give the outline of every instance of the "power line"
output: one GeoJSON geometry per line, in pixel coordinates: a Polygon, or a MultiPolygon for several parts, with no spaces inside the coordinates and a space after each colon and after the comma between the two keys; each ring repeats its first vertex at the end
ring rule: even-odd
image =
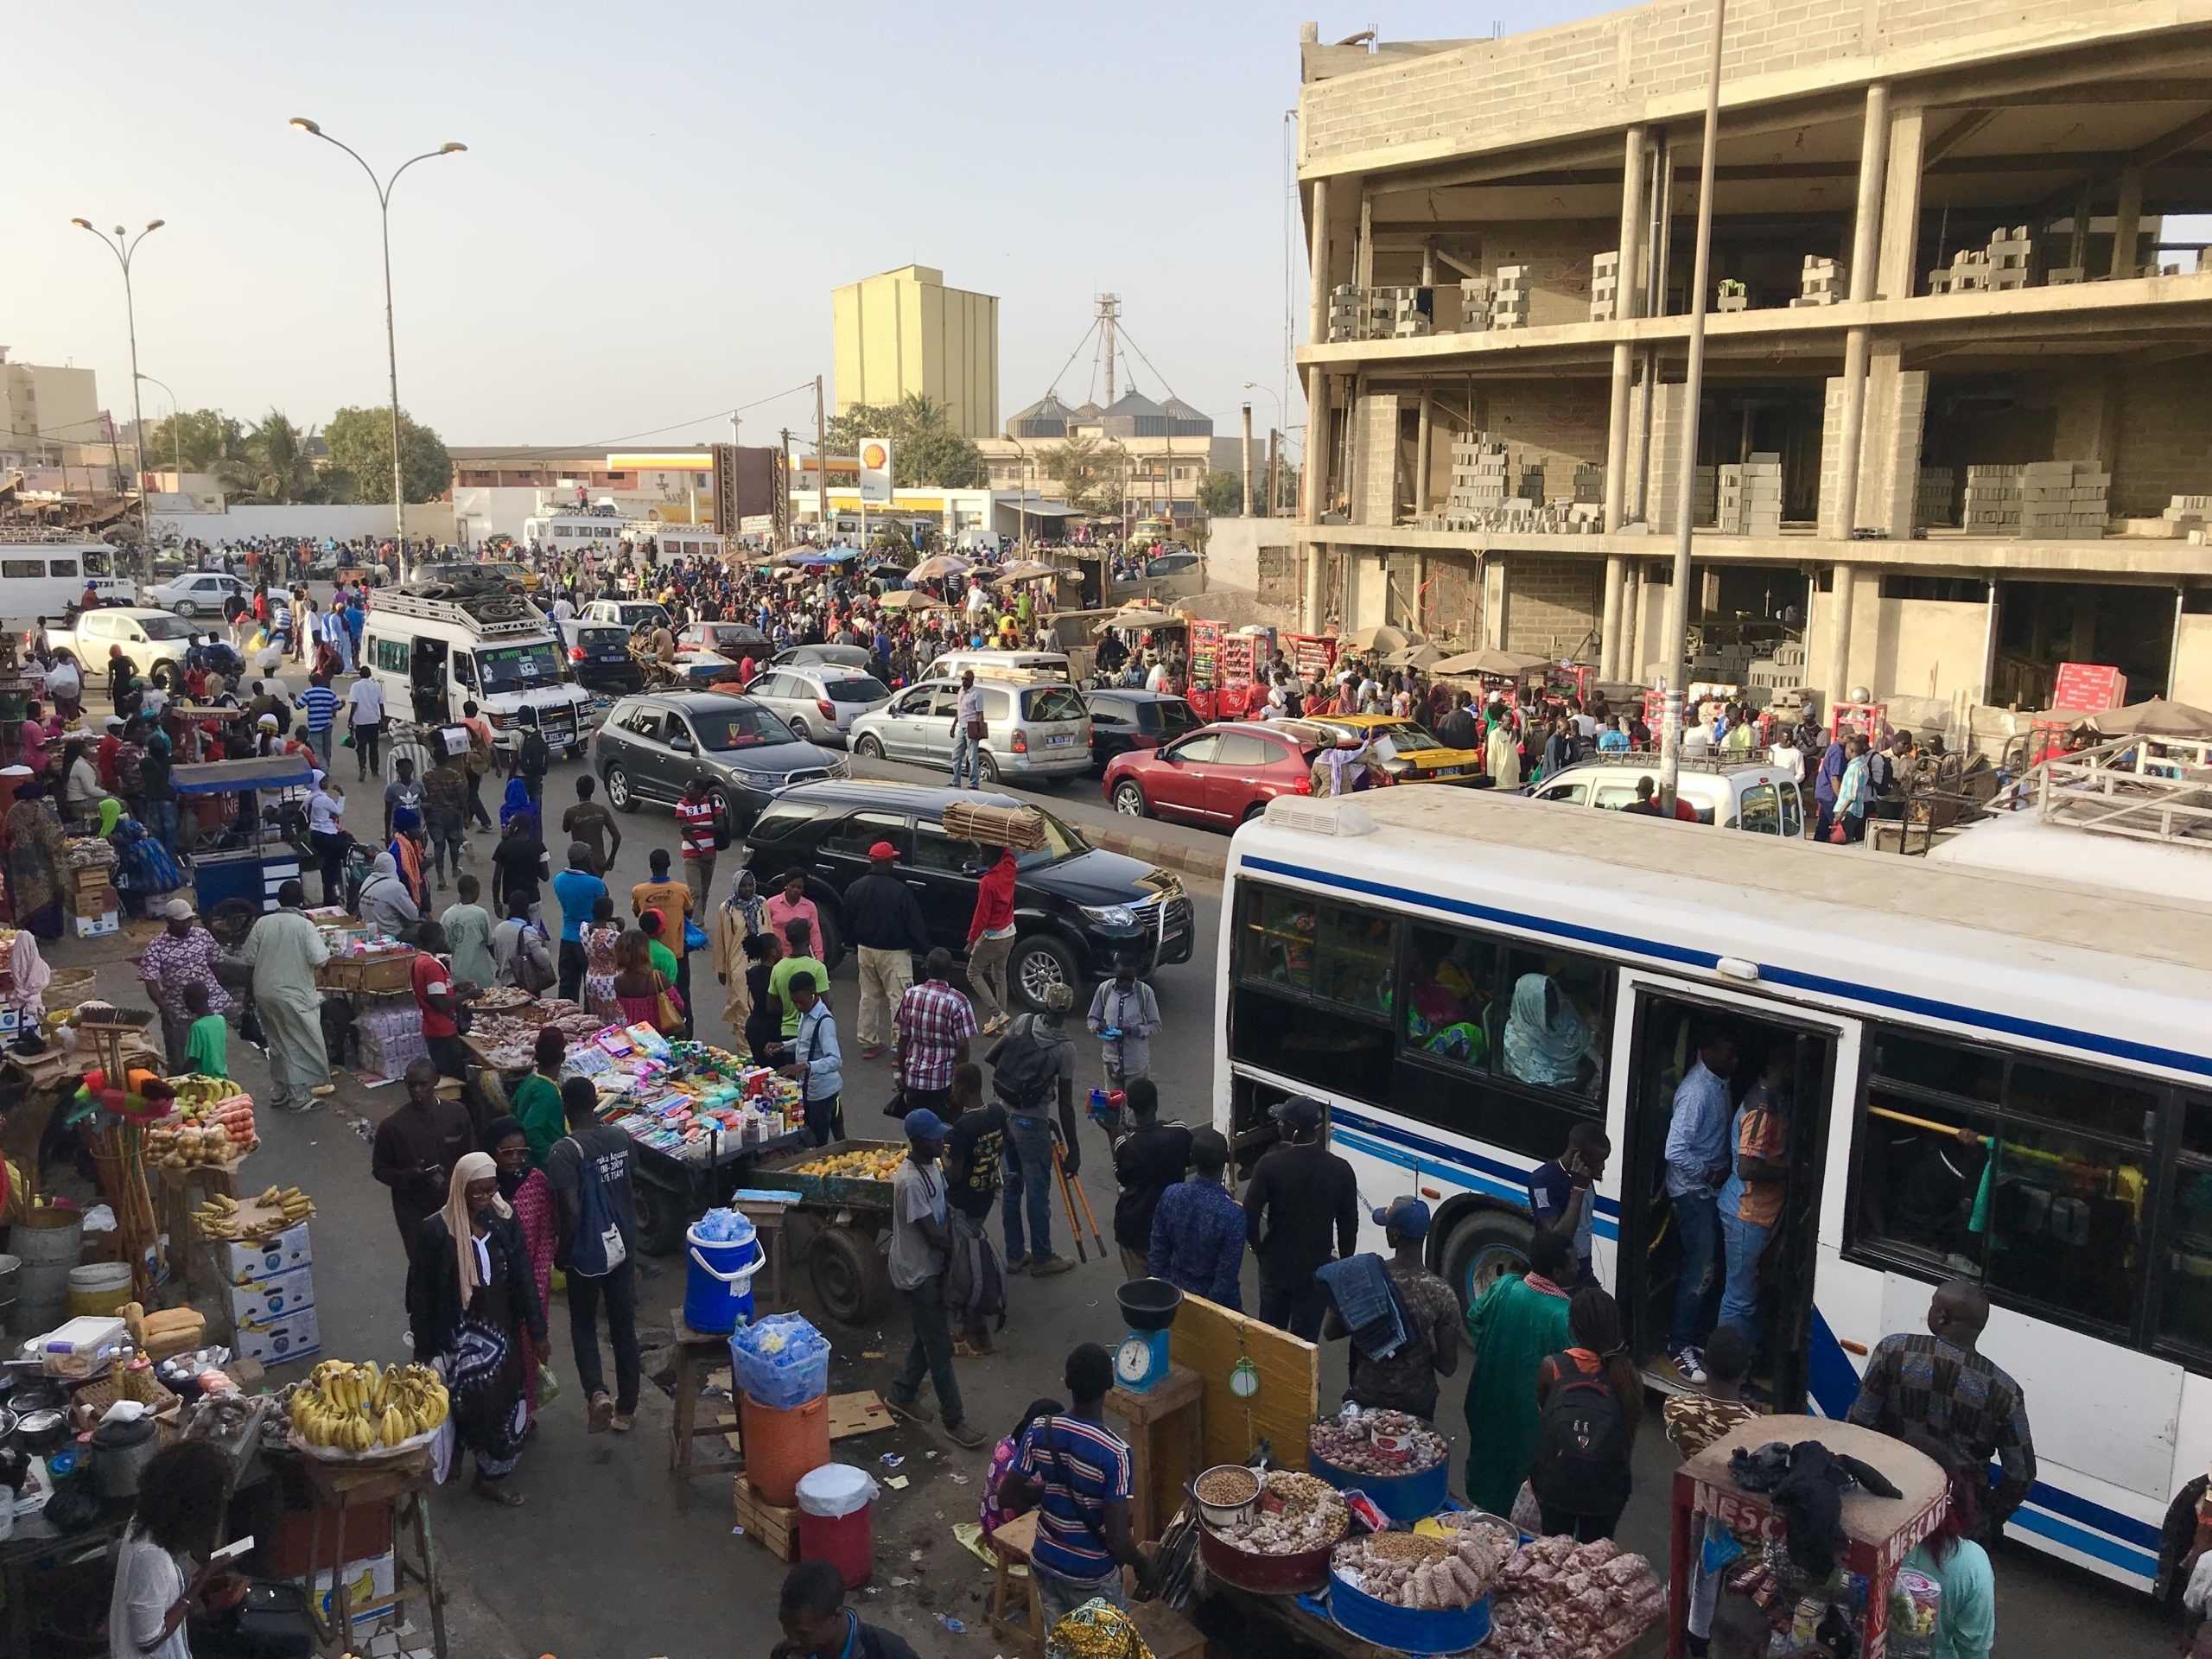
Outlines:
{"type": "MultiPolygon", "coordinates": [[[[800,385],[734,408],[726,408],[689,420],[672,423],[661,427],[569,446],[575,451],[603,448],[715,421],[721,421],[801,392],[812,393],[815,383],[811,378],[800,385]]],[[[504,453],[467,457],[472,464],[534,458],[533,450],[539,455],[561,446],[540,445],[504,453]]]]}

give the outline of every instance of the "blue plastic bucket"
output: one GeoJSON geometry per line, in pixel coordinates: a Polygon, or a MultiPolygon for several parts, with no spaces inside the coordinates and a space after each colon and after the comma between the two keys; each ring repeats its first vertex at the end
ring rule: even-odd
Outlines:
{"type": "Polygon", "coordinates": [[[1436,1513],[1447,1503],[1449,1490],[1449,1456],[1440,1459],[1427,1469],[1411,1474],[1390,1476],[1356,1472],[1334,1466],[1317,1452],[1309,1452],[1309,1472],[1339,1491],[1362,1491],[1394,1522],[1408,1527],[1436,1513]]]}
{"type": "Polygon", "coordinates": [[[757,1236],[727,1242],[702,1238],[695,1228],[687,1232],[687,1276],[683,1319],[693,1331],[709,1334],[727,1334],[751,1320],[753,1306],[752,1280],[765,1261],[757,1236]]]}
{"type": "Polygon", "coordinates": [[[1374,1645],[1408,1654],[1432,1656],[1460,1654],[1485,1642],[1491,1626],[1491,1597],[1486,1593],[1468,1608],[1450,1610],[1410,1609],[1382,1600],[1357,1589],[1332,1571],[1328,1595],[1329,1611],[1336,1624],[1348,1634],[1374,1645]]]}

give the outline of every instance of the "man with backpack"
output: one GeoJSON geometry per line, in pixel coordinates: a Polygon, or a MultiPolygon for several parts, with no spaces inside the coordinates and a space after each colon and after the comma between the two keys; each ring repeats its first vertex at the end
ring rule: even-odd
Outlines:
{"type": "Polygon", "coordinates": [[[1001,1201],[1007,1272],[1047,1276],[1071,1270],[1074,1262],[1053,1253],[1051,1240],[1055,1132],[1064,1141],[1063,1164],[1071,1181],[1079,1171],[1079,1151],[1073,1099],[1075,1052],[1065,1028],[1065,1016],[1072,1005],[1073,989],[1062,982],[1046,988],[1044,1011],[1019,1017],[985,1057],[993,1068],[993,1087],[1009,1115],[1004,1152],[1005,1182],[1001,1201]],[[1057,1104],[1057,1131],[1052,1115],[1057,1104]]]}
{"type": "Polygon", "coordinates": [[[636,1326],[636,1287],[632,1257],[636,1235],[632,1141],[624,1130],[595,1121],[596,1091],[588,1077],[571,1077],[562,1087],[562,1104],[569,1132],[548,1152],[544,1172],[559,1205],[557,1261],[566,1271],[573,1348],[580,1385],[587,1401],[589,1433],[631,1431],[640,1391],[641,1360],[636,1326]],[[616,1371],[616,1395],[611,1402],[604,1386],[598,1339],[597,1313],[603,1299],[616,1371]]]}
{"type": "Polygon", "coordinates": [[[1618,1304],[1607,1291],[1593,1287],[1577,1291],[1569,1305],[1570,1347],[1543,1360],[1535,1381],[1539,1421],[1537,1448],[1528,1480],[1540,1510],[1542,1533],[1590,1542],[1611,1538],[1630,1494],[1632,1441],[1643,1414],[1643,1385],[1623,1332],[1618,1304]]]}

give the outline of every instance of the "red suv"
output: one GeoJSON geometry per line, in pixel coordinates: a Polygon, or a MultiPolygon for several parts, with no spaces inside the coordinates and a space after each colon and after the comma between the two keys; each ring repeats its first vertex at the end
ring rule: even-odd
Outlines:
{"type": "Polygon", "coordinates": [[[1262,811],[1268,800],[1280,794],[1309,794],[1311,766],[1327,734],[1304,724],[1234,721],[1211,724],[1159,750],[1135,750],[1115,756],[1108,764],[1102,787],[1116,812],[1230,829],[1262,811]]]}

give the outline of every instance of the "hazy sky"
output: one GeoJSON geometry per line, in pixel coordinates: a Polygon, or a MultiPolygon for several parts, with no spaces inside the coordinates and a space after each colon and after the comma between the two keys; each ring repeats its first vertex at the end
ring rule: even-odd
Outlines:
{"type": "MultiPolygon", "coordinates": [[[[1177,391],[1232,431],[1244,379],[1282,390],[1286,112],[1295,103],[1297,26],[1311,3],[891,5],[680,7],[638,14],[557,0],[534,8],[410,3],[345,13],[232,4],[213,14],[127,3],[94,28],[64,7],[29,8],[9,25],[17,62],[73,67],[10,79],[9,129],[17,142],[0,268],[0,340],[16,360],[90,365],[119,417],[130,405],[120,279],[113,261],[69,217],[108,226],[166,218],[135,261],[140,363],[183,402],[254,418],[272,406],[306,423],[386,396],[377,211],[370,181],[344,153],[285,125],[308,114],[384,170],[452,138],[469,153],[420,163],[398,183],[392,218],[402,403],[453,442],[593,442],[663,428],[662,442],[727,436],[714,412],[772,396],[830,371],[831,289],[910,260],[942,267],[949,283],[1001,296],[1002,416],[1040,394],[1086,329],[1094,290],[1118,290],[1128,330],[1177,391]]],[[[1429,0],[1318,18],[1328,40],[1376,24],[1399,39],[1487,33],[1489,16],[1429,0]]],[[[747,411],[745,439],[812,428],[810,393],[747,411]]],[[[1604,9],[1579,0],[1539,0],[1508,19],[1517,29],[1604,9]]],[[[1059,384],[1076,400],[1090,389],[1090,348],[1059,384]]],[[[1250,393],[1261,430],[1275,419],[1271,398],[1250,393]]],[[[148,386],[148,419],[168,400],[148,386]]]]}

